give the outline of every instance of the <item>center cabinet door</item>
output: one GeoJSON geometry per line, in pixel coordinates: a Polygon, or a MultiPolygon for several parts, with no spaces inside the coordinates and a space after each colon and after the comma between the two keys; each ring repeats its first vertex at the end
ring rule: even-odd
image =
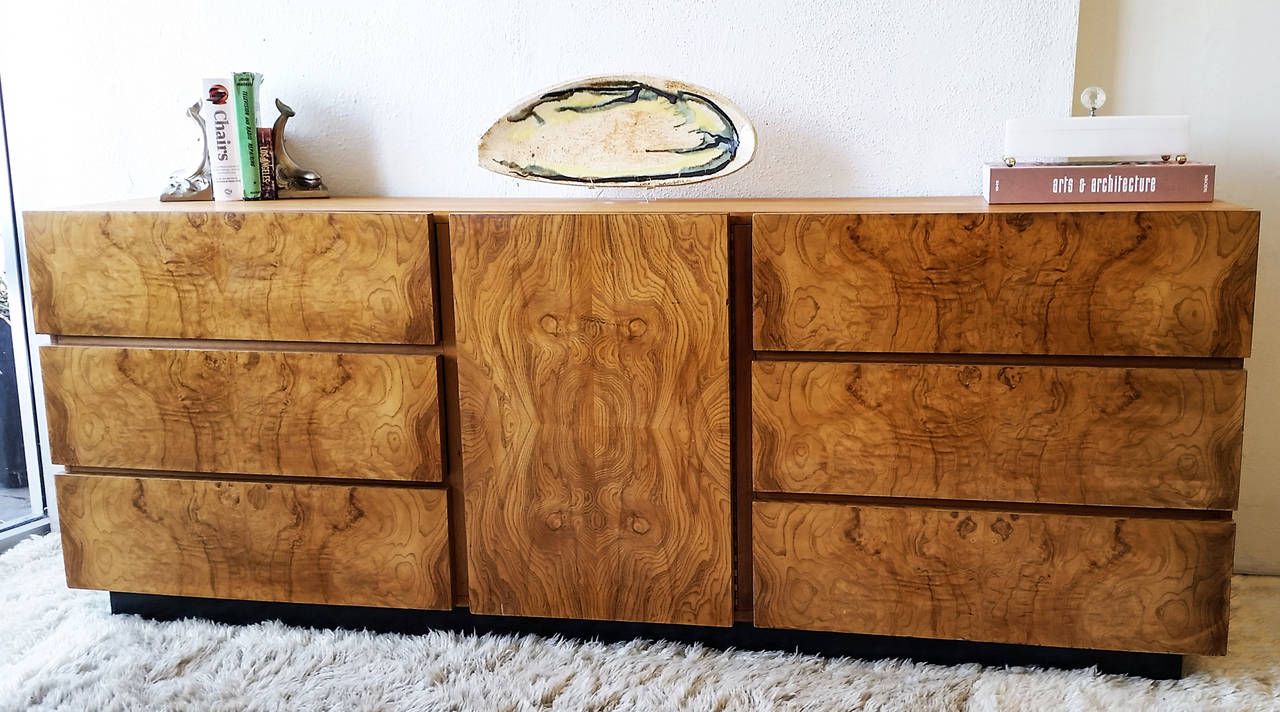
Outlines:
{"type": "Polygon", "coordinates": [[[635,215],[454,215],[449,219],[456,317],[470,604],[475,613],[729,626],[733,617],[730,489],[727,218],[722,215],[639,214],[635,215]]]}

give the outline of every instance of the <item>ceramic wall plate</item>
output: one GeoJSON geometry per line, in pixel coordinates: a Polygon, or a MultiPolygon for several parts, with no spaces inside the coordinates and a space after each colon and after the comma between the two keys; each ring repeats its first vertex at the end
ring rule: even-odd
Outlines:
{"type": "Polygon", "coordinates": [[[754,154],[756,139],[752,124],[736,106],[713,92],[678,81],[642,75],[616,75],[590,78],[558,85],[523,101],[491,127],[481,139],[478,151],[480,166],[498,173],[528,180],[588,185],[653,186],[691,183],[727,175],[747,164],[754,154]]]}

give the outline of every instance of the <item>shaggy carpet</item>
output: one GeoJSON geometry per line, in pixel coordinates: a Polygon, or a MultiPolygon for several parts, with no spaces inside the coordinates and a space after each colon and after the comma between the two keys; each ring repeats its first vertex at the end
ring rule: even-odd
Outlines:
{"type": "Polygon", "coordinates": [[[638,641],[622,644],[583,643],[533,637],[475,636],[441,632],[415,636],[292,628],[273,623],[234,627],[201,621],[153,622],[133,616],[110,616],[106,593],[67,590],[64,582],[58,539],[55,535],[28,539],[0,557],[0,710],[498,710],[514,712],[528,710],[1107,710],[1280,710],[1280,577],[1235,577],[1229,655],[1221,658],[1187,658],[1188,674],[1183,680],[1159,682],[1091,672],[930,665],[890,660],[867,662],[772,653],[715,651],[701,647],[638,641]]]}

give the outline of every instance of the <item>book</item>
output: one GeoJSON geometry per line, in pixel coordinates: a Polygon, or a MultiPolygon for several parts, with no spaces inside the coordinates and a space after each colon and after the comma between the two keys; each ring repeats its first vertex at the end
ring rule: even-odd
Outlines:
{"type": "Polygon", "coordinates": [[[1152,202],[1204,202],[1213,201],[1216,165],[1194,162],[1116,162],[1112,163],[1030,163],[1007,166],[1001,163],[985,164],[983,168],[983,196],[989,204],[1039,203],[1044,204],[1152,202]]]}
{"type": "Polygon", "coordinates": [[[250,72],[235,72],[233,76],[238,141],[240,154],[241,176],[244,198],[250,200],[260,199],[261,195],[261,183],[258,148],[258,116],[257,95],[262,79],[262,74],[250,72]]]}
{"type": "Polygon", "coordinates": [[[277,194],[275,176],[275,159],[271,128],[258,128],[258,148],[262,199],[277,199],[277,194]]]}
{"type": "Polygon", "coordinates": [[[214,200],[243,200],[243,193],[235,108],[231,90],[232,82],[226,78],[207,78],[202,81],[201,114],[205,124],[206,138],[209,155],[214,200]]]}

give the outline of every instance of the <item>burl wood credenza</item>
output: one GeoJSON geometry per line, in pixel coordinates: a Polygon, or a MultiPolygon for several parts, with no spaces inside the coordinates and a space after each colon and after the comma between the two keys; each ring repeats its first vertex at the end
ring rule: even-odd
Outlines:
{"type": "Polygon", "coordinates": [[[978,198],[614,202],[447,199],[345,199],[225,204],[132,203],[25,214],[25,232],[37,330],[52,336],[41,356],[52,455],[69,585],[197,610],[208,599],[331,605],[323,610],[435,609],[476,620],[603,621],[738,631],[735,646],[784,630],[948,640],[1162,654],[1225,652],[1245,391],[1243,361],[1250,349],[1259,213],[1230,204],[989,207],[978,198]]]}

